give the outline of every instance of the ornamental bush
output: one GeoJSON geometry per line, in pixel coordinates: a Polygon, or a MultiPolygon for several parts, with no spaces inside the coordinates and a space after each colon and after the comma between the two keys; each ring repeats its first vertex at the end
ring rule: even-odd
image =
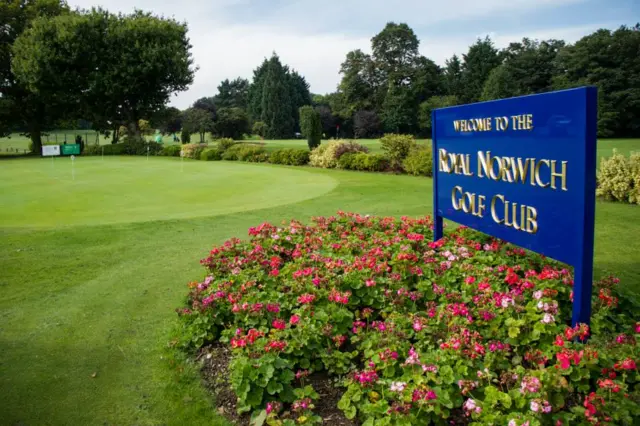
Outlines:
{"type": "Polygon", "coordinates": [[[282,149],[273,151],[270,153],[269,162],[273,164],[289,165],[294,166],[300,166],[305,165],[309,163],[310,151],[305,149],[299,149],[292,148],[288,149],[282,149]]]}
{"type": "Polygon", "coordinates": [[[382,150],[383,150],[391,162],[391,164],[394,168],[399,169],[402,167],[402,162],[416,146],[416,142],[413,135],[391,134],[385,134],[380,140],[382,150]]]}
{"type": "Polygon", "coordinates": [[[155,142],[148,142],[141,138],[127,136],[122,146],[122,154],[127,155],[147,155],[148,152],[150,156],[151,155],[156,155],[162,150],[162,146],[155,142]]]}
{"type": "Polygon", "coordinates": [[[236,143],[232,138],[221,138],[214,141],[217,145],[217,147],[223,151],[225,151],[230,148],[234,146],[236,143]]]}
{"type": "Polygon", "coordinates": [[[250,411],[270,425],[319,424],[312,412],[314,391],[303,384],[304,377],[319,371],[334,377],[343,395],[338,405],[348,419],[357,419],[364,425],[594,425],[631,425],[640,415],[640,391],[638,371],[640,324],[618,306],[615,277],[594,283],[591,329],[584,324],[570,327],[573,276],[569,270],[561,264],[460,226],[437,242],[432,242],[432,219],[382,218],[341,213],[334,217],[315,217],[311,226],[295,221],[276,226],[266,223],[249,229],[249,240],[232,239],[214,248],[201,262],[207,271],[202,281],[190,283],[186,305],[178,309],[180,332],[175,344],[191,354],[216,340],[229,345],[233,354],[228,371],[241,413],[250,411]]]}
{"type": "Polygon", "coordinates": [[[200,159],[201,153],[209,146],[206,144],[185,144],[181,146],[182,154],[184,158],[196,159],[200,159]]]}
{"type": "Polygon", "coordinates": [[[163,147],[159,154],[160,155],[165,156],[178,157],[180,156],[181,148],[183,148],[179,145],[168,145],[163,147]]]}
{"type": "Polygon", "coordinates": [[[370,150],[366,147],[353,141],[339,140],[332,140],[326,144],[318,146],[311,152],[310,161],[310,165],[316,167],[329,168],[333,168],[337,167],[339,158],[347,153],[365,153],[370,150]]]}
{"type": "Polygon", "coordinates": [[[431,177],[433,174],[433,166],[432,151],[430,146],[425,147],[422,146],[413,148],[403,162],[403,167],[406,173],[418,176],[427,176],[431,177]]]}
{"type": "Polygon", "coordinates": [[[222,160],[222,153],[219,148],[208,148],[204,150],[203,150],[200,156],[200,160],[205,161],[218,161],[222,160]]]}
{"type": "Polygon", "coordinates": [[[613,155],[609,158],[603,158],[598,173],[598,186],[596,191],[597,195],[601,196],[608,200],[635,203],[640,204],[640,154],[632,154],[629,158],[619,153],[614,148],[613,155]]]}

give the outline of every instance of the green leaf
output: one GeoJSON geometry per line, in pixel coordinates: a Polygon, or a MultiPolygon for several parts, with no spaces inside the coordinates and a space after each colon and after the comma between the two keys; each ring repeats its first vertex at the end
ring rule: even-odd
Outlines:
{"type": "Polygon", "coordinates": [[[274,395],[279,392],[283,390],[284,387],[281,383],[274,380],[272,380],[268,383],[267,387],[267,391],[270,395],[274,395]]]}
{"type": "Polygon", "coordinates": [[[520,333],[520,329],[517,327],[509,327],[508,329],[508,333],[509,337],[514,339],[517,338],[520,333]]]}
{"type": "Polygon", "coordinates": [[[357,411],[355,407],[350,405],[344,410],[343,410],[345,414],[345,417],[350,420],[354,419],[357,413],[357,411]]]}
{"type": "Polygon", "coordinates": [[[446,365],[442,367],[441,367],[438,374],[442,380],[444,384],[450,384],[454,383],[455,380],[453,370],[450,365],[446,365]]]}
{"type": "Polygon", "coordinates": [[[250,423],[251,426],[262,426],[264,423],[266,419],[267,415],[266,410],[261,410],[256,416],[252,416],[250,423]]]}

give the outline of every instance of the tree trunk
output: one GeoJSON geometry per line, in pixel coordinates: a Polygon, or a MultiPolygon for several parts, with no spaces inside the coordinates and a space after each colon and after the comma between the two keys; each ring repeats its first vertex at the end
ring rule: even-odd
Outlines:
{"type": "Polygon", "coordinates": [[[114,144],[118,143],[119,139],[119,125],[116,125],[113,132],[112,143],[113,144],[114,144]]]}
{"type": "Polygon", "coordinates": [[[42,154],[42,145],[41,130],[38,124],[33,123],[30,128],[29,132],[33,147],[31,152],[36,155],[41,156],[42,154]]]}

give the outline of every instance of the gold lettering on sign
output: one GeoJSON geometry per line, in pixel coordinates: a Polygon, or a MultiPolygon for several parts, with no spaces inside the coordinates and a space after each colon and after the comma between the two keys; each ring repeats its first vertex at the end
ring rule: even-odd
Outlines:
{"type": "Polygon", "coordinates": [[[496,223],[500,224],[504,223],[504,219],[499,219],[498,216],[496,209],[496,201],[499,200],[503,202],[504,204],[504,196],[500,195],[496,195],[492,198],[491,205],[491,214],[493,219],[496,223]]]}
{"type": "Polygon", "coordinates": [[[550,165],[551,173],[551,189],[557,189],[556,184],[556,178],[561,178],[561,187],[563,191],[567,191],[566,178],[567,180],[567,167],[568,161],[561,161],[561,173],[556,172],[556,166],[557,160],[551,160],[551,167],[550,165]]]}
{"type": "Polygon", "coordinates": [[[538,161],[535,167],[535,172],[531,177],[532,184],[534,187],[537,183],[537,185],[543,188],[547,187],[551,184],[547,183],[543,183],[540,177],[540,168],[542,164],[546,164],[547,167],[549,167],[549,161],[547,160],[541,160],[539,161],[538,161]],[[534,174],[535,176],[535,183],[533,182],[534,180],[534,174]]]}

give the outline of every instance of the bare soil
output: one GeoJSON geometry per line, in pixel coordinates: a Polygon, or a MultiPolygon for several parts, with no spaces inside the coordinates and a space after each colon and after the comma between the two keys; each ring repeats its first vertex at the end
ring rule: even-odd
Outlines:
{"type": "MultiPolygon", "coordinates": [[[[231,352],[228,346],[218,343],[202,348],[197,358],[202,361],[201,371],[205,387],[214,395],[218,413],[226,418],[232,423],[239,426],[250,426],[250,416],[246,414],[238,415],[237,410],[237,398],[230,385],[228,367],[231,357],[231,352]]],[[[305,379],[305,384],[311,384],[319,396],[318,401],[314,401],[315,406],[314,413],[322,417],[324,424],[332,426],[358,426],[357,422],[347,419],[337,405],[344,391],[335,386],[331,378],[324,373],[315,373],[305,379]]]]}

